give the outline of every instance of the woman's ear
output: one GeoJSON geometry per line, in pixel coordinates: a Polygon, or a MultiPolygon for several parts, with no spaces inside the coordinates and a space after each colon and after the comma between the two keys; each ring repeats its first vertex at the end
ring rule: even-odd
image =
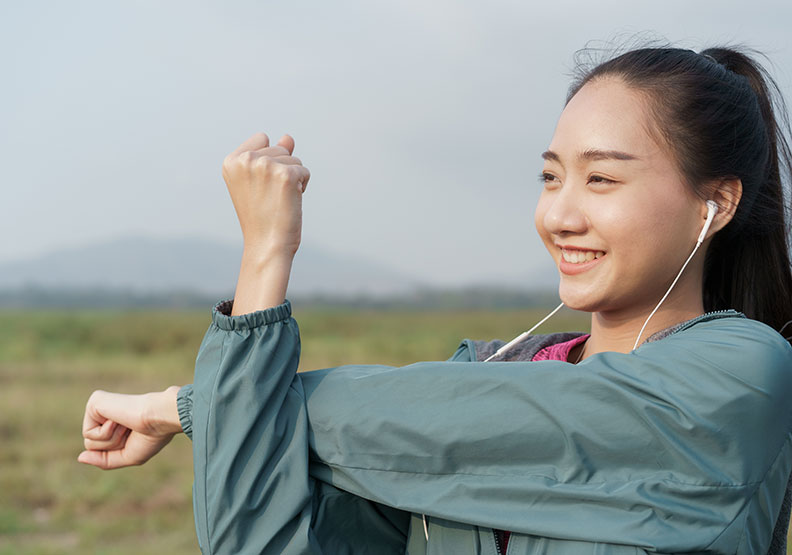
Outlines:
{"type": "MultiPolygon", "coordinates": [[[[727,225],[733,218],[742,195],[742,184],[739,178],[721,179],[707,188],[710,192],[710,200],[713,200],[718,206],[718,210],[707,234],[707,237],[711,237],[715,233],[727,225]]],[[[704,218],[706,218],[706,204],[702,202],[704,218]]]]}

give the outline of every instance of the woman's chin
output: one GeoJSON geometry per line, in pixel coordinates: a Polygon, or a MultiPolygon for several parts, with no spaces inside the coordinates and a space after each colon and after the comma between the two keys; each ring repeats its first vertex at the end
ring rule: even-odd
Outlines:
{"type": "Polygon", "coordinates": [[[595,298],[590,292],[571,287],[565,286],[563,278],[559,286],[559,297],[566,307],[579,311],[590,312],[597,312],[599,309],[598,304],[595,298]]]}

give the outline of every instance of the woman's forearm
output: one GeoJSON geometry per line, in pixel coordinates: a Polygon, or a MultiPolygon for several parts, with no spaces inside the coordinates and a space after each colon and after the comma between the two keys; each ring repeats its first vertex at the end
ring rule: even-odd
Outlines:
{"type": "Polygon", "coordinates": [[[256,134],[246,141],[223,161],[223,175],[236,211],[244,239],[244,249],[232,312],[236,316],[278,306],[284,302],[293,257],[301,243],[302,197],[311,174],[292,153],[295,141],[285,134],[275,147],[270,147],[266,134],[256,134]]]}
{"type": "Polygon", "coordinates": [[[286,252],[267,252],[258,249],[246,247],[243,253],[235,295],[231,314],[235,316],[266,309],[280,305],[284,302],[293,258],[293,254],[286,252]]]}
{"type": "Polygon", "coordinates": [[[177,397],[180,390],[180,386],[171,386],[164,391],[153,394],[155,396],[152,402],[154,410],[153,412],[154,418],[153,424],[164,433],[174,434],[183,432],[177,407],[177,397]]]}

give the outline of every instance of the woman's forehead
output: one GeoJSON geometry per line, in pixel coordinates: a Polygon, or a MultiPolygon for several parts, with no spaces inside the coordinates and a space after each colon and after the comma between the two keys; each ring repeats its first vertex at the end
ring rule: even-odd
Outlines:
{"type": "Polygon", "coordinates": [[[560,117],[548,150],[559,157],[561,162],[587,161],[599,158],[607,158],[608,152],[618,159],[639,159],[647,161],[658,156],[665,156],[652,131],[654,124],[645,95],[626,86],[621,80],[614,78],[603,78],[588,83],[569,101],[560,117]]]}

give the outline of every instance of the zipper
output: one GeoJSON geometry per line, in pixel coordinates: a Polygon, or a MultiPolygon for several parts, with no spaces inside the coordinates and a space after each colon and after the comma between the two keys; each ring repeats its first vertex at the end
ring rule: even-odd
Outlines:
{"type": "Polygon", "coordinates": [[[497,555],[503,555],[502,545],[501,544],[499,535],[493,528],[493,533],[497,555]]]}
{"type": "Polygon", "coordinates": [[[747,318],[744,314],[733,309],[722,309],[724,310],[711,311],[694,318],[681,323],[672,328],[668,335],[672,335],[688,329],[694,325],[700,323],[724,318],[731,317],[747,318]]]}

